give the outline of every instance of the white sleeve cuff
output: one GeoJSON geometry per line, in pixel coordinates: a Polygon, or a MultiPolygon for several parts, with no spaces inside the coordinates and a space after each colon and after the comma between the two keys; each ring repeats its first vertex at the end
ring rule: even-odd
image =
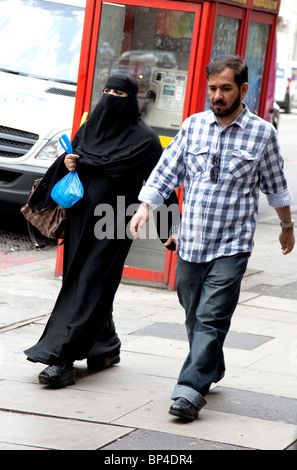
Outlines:
{"type": "Polygon", "coordinates": [[[143,187],[140,192],[138,198],[141,202],[144,202],[150,205],[150,206],[153,210],[163,204],[164,200],[160,194],[153,188],[148,186],[143,186],[143,187]]]}
{"type": "Polygon", "coordinates": [[[287,188],[287,189],[277,193],[268,194],[266,195],[268,203],[271,207],[278,208],[287,206],[291,205],[293,201],[293,197],[291,192],[289,188],[287,188]]]}

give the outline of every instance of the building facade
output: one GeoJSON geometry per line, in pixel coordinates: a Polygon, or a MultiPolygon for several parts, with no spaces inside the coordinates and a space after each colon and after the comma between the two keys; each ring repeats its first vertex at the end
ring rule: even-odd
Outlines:
{"type": "Polygon", "coordinates": [[[277,28],[277,58],[278,62],[291,61],[297,61],[297,1],[293,0],[281,0],[280,9],[277,28]]]}

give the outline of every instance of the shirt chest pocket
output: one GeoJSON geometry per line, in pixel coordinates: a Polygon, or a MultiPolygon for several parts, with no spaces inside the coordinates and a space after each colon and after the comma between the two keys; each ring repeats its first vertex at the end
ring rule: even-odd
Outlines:
{"type": "Polygon", "coordinates": [[[254,171],[257,166],[258,162],[258,156],[257,154],[242,150],[234,150],[232,153],[232,158],[229,164],[229,172],[237,178],[242,178],[246,177],[254,171]]]}
{"type": "Polygon", "coordinates": [[[205,171],[208,157],[209,153],[209,146],[203,147],[203,148],[195,146],[190,146],[188,150],[187,159],[187,170],[190,176],[194,177],[195,176],[205,171]]]}

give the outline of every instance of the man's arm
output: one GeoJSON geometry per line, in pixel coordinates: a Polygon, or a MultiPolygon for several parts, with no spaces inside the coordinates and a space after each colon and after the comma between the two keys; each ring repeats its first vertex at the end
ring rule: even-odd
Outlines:
{"type": "MultiPolygon", "coordinates": [[[[293,225],[290,227],[282,226],[282,230],[280,234],[279,239],[281,246],[282,251],[284,255],[288,254],[293,250],[295,242],[294,229],[293,225]]],[[[281,223],[287,225],[291,225],[292,219],[290,206],[284,206],[286,207],[276,208],[275,209],[280,219],[281,223]]]]}

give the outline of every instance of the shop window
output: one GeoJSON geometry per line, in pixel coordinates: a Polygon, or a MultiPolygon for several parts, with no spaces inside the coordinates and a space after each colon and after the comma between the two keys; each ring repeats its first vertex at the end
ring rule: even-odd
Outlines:
{"type": "MultiPolygon", "coordinates": [[[[236,51],[237,40],[240,22],[240,20],[236,18],[229,17],[218,15],[216,25],[215,35],[212,56],[212,60],[221,55],[229,54],[234,55],[236,51]]],[[[205,108],[206,110],[210,109],[210,104],[209,99],[207,94],[205,108]]]]}
{"type": "Polygon", "coordinates": [[[266,50],[270,28],[270,24],[251,22],[250,24],[246,54],[246,59],[249,69],[249,89],[244,101],[248,106],[251,112],[258,114],[259,99],[260,97],[266,50]]]}
{"type": "Polygon", "coordinates": [[[213,50],[212,60],[216,57],[226,54],[235,55],[238,34],[239,26],[239,20],[235,18],[227,17],[218,15],[217,20],[216,27],[213,50]]]}

